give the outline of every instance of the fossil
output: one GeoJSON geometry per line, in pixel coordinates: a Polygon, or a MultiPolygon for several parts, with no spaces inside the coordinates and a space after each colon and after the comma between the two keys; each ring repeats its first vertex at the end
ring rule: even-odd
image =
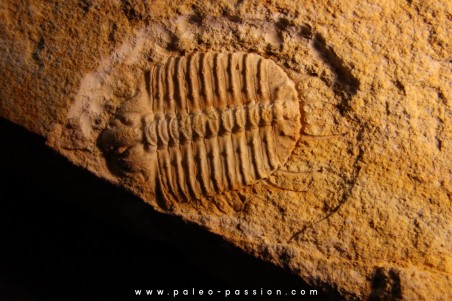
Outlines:
{"type": "Polygon", "coordinates": [[[302,125],[299,102],[294,83],[275,62],[252,53],[224,53],[209,52],[169,58],[165,64],[154,64],[141,76],[135,95],[124,101],[100,137],[100,146],[106,157],[111,170],[123,176],[142,174],[149,185],[161,190],[165,197],[180,202],[195,200],[250,185],[267,178],[284,165],[293,151],[299,138],[302,125]]]}

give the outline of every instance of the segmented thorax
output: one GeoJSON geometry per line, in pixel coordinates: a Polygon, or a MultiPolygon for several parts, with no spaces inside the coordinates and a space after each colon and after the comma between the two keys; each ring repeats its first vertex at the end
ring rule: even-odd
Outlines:
{"type": "Polygon", "coordinates": [[[145,152],[155,155],[149,165],[154,167],[162,192],[178,200],[198,199],[204,196],[238,188],[268,177],[285,163],[293,150],[298,139],[301,127],[299,104],[294,84],[283,70],[272,61],[255,54],[239,53],[197,53],[192,55],[170,58],[166,64],[152,66],[143,76],[138,94],[145,105],[138,110],[125,103],[119,114],[127,115],[131,112],[139,115],[139,122],[129,122],[129,127],[112,122],[107,131],[111,151],[123,160],[133,162],[123,156],[139,156],[140,152],[119,152],[119,146],[136,143],[141,144],[145,152]],[[134,125],[138,129],[131,130],[134,125]]]}

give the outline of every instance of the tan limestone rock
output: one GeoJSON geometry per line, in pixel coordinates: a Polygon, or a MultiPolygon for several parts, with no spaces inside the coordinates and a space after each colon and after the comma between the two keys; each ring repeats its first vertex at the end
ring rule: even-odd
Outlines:
{"type": "Polygon", "coordinates": [[[72,3],[33,1],[26,3],[7,0],[0,3],[0,106],[0,115],[46,138],[49,145],[77,165],[131,191],[158,210],[201,225],[256,257],[290,270],[311,285],[334,287],[343,297],[366,299],[447,300],[452,298],[451,124],[451,52],[452,4],[447,1],[283,1],[149,1],[139,4],[130,1],[76,1],[72,3]],[[110,151],[120,154],[121,164],[111,166],[110,151]],[[186,143],[182,138],[184,128],[192,131],[186,143]],[[193,169],[193,179],[184,173],[191,165],[193,169]],[[164,172],[177,173],[180,168],[181,176],[172,177],[164,172]]]}

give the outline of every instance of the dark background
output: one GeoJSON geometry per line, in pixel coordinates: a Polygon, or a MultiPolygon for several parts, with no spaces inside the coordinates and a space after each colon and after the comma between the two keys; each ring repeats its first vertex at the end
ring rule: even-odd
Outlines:
{"type": "MultiPolygon", "coordinates": [[[[305,289],[309,291],[310,287],[288,272],[248,255],[214,235],[193,224],[185,223],[177,217],[159,214],[146,204],[127,192],[106,182],[75,166],[46,146],[44,139],[0,118],[1,145],[0,152],[0,300],[115,300],[166,299],[160,297],[134,296],[134,289],[229,289],[305,289]]],[[[330,288],[315,288],[320,291],[316,300],[338,300],[338,295],[330,288]]],[[[307,297],[295,298],[246,298],[246,300],[313,300],[307,297]]],[[[216,300],[204,296],[196,299],[216,300]]],[[[181,297],[172,299],[190,299],[181,297]]]]}

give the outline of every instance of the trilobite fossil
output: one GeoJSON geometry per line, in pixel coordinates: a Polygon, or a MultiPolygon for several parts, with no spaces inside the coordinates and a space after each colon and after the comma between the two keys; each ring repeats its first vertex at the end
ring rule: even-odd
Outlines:
{"type": "Polygon", "coordinates": [[[267,178],[284,165],[293,151],[300,136],[301,126],[300,106],[294,83],[275,62],[252,53],[222,53],[208,52],[169,58],[165,64],[155,64],[142,75],[134,97],[124,101],[109,124],[100,136],[100,145],[111,168],[121,175],[142,174],[148,183],[162,192],[165,197],[180,202],[198,200],[203,197],[237,189],[267,178]]]}

